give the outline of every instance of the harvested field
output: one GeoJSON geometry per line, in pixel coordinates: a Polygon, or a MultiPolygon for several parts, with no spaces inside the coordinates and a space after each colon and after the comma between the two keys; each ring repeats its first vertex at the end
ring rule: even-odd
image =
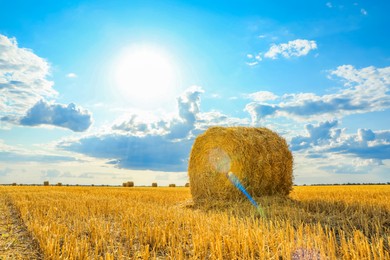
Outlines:
{"type": "Polygon", "coordinates": [[[7,195],[0,192],[0,259],[42,259],[42,254],[40,251],[37,241],[35,241],[27,229],[20,217],[18,210],[15,206],[11,204],[9,199],[7,195]]]}
{"type": "MultiPolygon", "coordinates": [[[[259,218],[249,202],[224,201],[216,201],[200,207],[194,205],[188,188],[147,188],[135,187],[131,189],[108,187],[27,187],[0,186],[1,206],[7,199],[20,214],[22,222],[17,225],[26,227],[38,244],[45,259],[138,259],[252,259],[301,259],[302,255],[310,255],[314,259],[389,259],[390,229],[390,185],[350,186],[321,186],[295,187],[288,198],[280,197],[267,197],[255,198],[263,205],[267,219],[259,218]]],[[[18,236],[14,232],[6,240],[10,241],[18,236]]],[[[4,254],[16,254],[20,249],[13,249],[11,253],[0,252],[4,254]]]]}

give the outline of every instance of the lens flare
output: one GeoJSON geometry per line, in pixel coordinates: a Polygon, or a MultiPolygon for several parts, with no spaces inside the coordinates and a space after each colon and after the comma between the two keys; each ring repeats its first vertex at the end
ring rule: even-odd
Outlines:
{"type": "Polygon", "coordinates": [[[265,214],[262,208],[259,203],[257,203],[247,191],[236,176],[230,170],[231,164],[231,160],[228,154],[222,149],[218,147],[213,149],[212,149],[209,154],[209,161],[212,166],[218,173],[222,173],[226,175],[226,176],[234,186],[240,190],[248,199],[251,203],[256,209],[258,213],[261,217],[265,218],[265,214]]]}
{"type": "Polygon", "coordinates": [[[210,163],[217,172],[227,174],[230,170],[231,165],[231,161],[229,155],[222,149],[218,147],[211,150],[209,154],[209,161],[210,163]]]}
{"type": "Polygon", "coordinates": [[[231,172],[230,171],[227,175],[232,184],[242,192],[248,199],[251,203],[256,209],[260,216],[264,218],[265,217],[265,213],[264,212],[260,205],[260,204],[257,203],[246,190],[237,177],[231,172]]]}

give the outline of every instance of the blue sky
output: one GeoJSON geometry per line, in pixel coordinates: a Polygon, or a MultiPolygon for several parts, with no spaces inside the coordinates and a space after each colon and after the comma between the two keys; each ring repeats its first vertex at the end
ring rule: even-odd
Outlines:
{"type": "Polygon", "coordinates": [[[211,126],[263,126],[276,131],[286,139],[294,155],[294,174],[296,184],[360,182],[388,182],[390,165],[390,51],[388,4],[384,1],[225,1],[116,1],[17,1],[0,1],[0,183],[40,183],[45,180],[74,184],[119,184],[130,179],[139,185],[148,185],[156,181],[161,185],[187,183],[187,160],[195,137],[211,126]]]}

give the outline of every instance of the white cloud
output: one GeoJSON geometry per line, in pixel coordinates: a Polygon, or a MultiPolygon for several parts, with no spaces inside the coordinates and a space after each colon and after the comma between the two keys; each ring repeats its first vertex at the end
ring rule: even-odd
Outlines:
{"type": "Polygon", "coordinates": [[[317,49],[317,45],[315,41],[312,41],[300,39],[295,39],[297,40],[290,41],[287,43],[277,44],[279,45],[273,44],[270,48],[264,55],[264,57],[273,59],[277,59],[279,55],[283,56],[285,58],[290,58],[294,56],[298,57],[307,55],[311,50],[317,49]]]}
{"type": "Polygon", "coordinates": [[[251,61],[253,62],[248,62],[246,63],[247,65],[252,67],[253,66],[257,65],[259,63],[256,61],[251,61]]]}
{"type": "Polygon", "coordinates": [[[309,151],[311,157],[322,157],[326,158],[328,154],[334,153],[339,154],[343,154],[356,156],[362,159],[359,163],[360,166],[374,165],[381,165],[383,160],[390,160],[390,130],[380,131],[373,131],[369,129],[358,129],[357,134],[346,134],[344,130],[336,127],[338,123],[337,121],[326,121],[316,125],[308,124],[305,126],[306,132],[306,136],[297,136],[291,139],[291,149],[294,151],[309,151]]]}
{"type": "Polygon", "coordinates": [[[68,105],[56,104],[51,104],[41,100],[35,104],[32,108],[28,110],[25,116],[20,119],[20,124],[29,126],[48,125],[52,125],[69,129],[76,132],[81,132],[87,130],[92,123],[92,119],[91,115],[88,111],[84,109],[79,107],[72,103],[68,105]]]}
{"type": "Polygon", "coordinates": [[[278,96],[271,92],[267,91],[258,91],[244,96],[253,100],[253,101],[262,102],[270,100],[274,100],[278,98],[278,96]]]}
{"type": "Polygon", "coordinates": [[[251,54],[247,54],[247,59],[248,57],[249,61],[245,63],[249,66],[254,66],[258,64],[260,60],[261,62],[262,60],[262,53],[259,53],[255,55],[251,54]]]}
{"type": "Polygon", "coordinates": [[[367,15],[368,14],[366,10],[362,8],[360,11],[362,15],[367,15]]]}
{"type": "Polygon", "coordinates": [[[77,74],[73,73],[69,73],[65,76],[68,78],[76,78],[79,76],[77,74]]]}
{"type": "MultiPolygon", "coordinates": [[[[47,61],[33,53],[31,49],[22,48],[18,46],[16,39],[7,37],[0,34],[0,124],[14,124],[31,125],[50,124],[56,126],[65,127],[75,131],[82,131],[88,128],[91,122],[91,118],[89,112],[77,108],[74,104],[70,104],[67,108],[60,104],[47,103],[46,99],[52,101],[57,96],[57,92],[53,88],[53,82],[48,80],[50,67],[47,61]]],[[[76,76],[73,72],[67,76],[76,76]]]]}
{"type": "Polygon", "coordinates": [[[317,45],[315,41],[311,40],[312,41],[301,39],[295,39],[297,40],[290,41],[286,43],[276,44],[272,44],[268,51],[264,53],[260,52],[256,55],[248,54],[247,57],[249,61],[245,63],[249,66],[254,66],[256,65],[265,58],[272,59],[276,59],[280,56],[287,58],[305,56],[311,51],[317,49],[317,45]]]}
{"type": "Polygon", "coordinates": [[[262,55],[261,57],[262,53],[260,53],[256,55],[255,58],[257,61],[262,61],[262,55]]]}
{"type": "Polygon", "coordinates": [[[332,8],[333,6],[331,2],[327,2],[326,5],[328,8],[332,8]]]}
{"type": "Polygon", "coordinates": [[[69,140],[64,140],[57,145],[62,149],[80,153],[97,158],[111,159],[111,162],[118,167],[138,170],[185,171],[187,168],[187,159],[195,136],[211,126],[221,125],[225,126],[240,125],[246,125],[250,124],[249,119],[232,118],[217,111],[205,112],[200,112],[200,96],[204,91],[199,87],[194,87],[187,89],[177,100],[177,104],[178,112],[177,116],[169,119],[165,119],[149,120],[136,115],[132,115],[126,120],[116,122],[113,126],[111,132],[107,132],[102,134],[92,134],[79,139],[69,140]]]}
{"type": "Polygon", "coordinates": [[[28,49],[18,47],[16,39],[7,37],[0,34],[0,118],[5,116],[10,117],[20,116],[28,109],[37,102],[43,98],[53,98],[58,94],[52,87],[54,83],[46,78],[49,76],[49,65],[47,61],[38,56],[28,49]]]}
{"type": "Polygon", "coordinates": [[[250,125],[250,120],[247,118],[242,118],[232,117],[222,113],[218,111],[209,111],[211,112],[207,112],[199,113],[197,117],[196,126],[195,130],[198,131],[195,133],[199,133],[202,132],[208,128],[212,126],[245,126],[250,125]]]}
{"type": "Polygon", "coordinates": [[[252,119],[255,123],[270,117],[287,117],[292,119],[304,121],[307,120],[317,121],[319,115],[324,120],[330,120],[343,117],[347,115],[377,111],[381,111],[390,108],[390,97],[389,93],[390,79],[390,67],[381,68],[369,67],[357,69],[350,65],[344,65],[339,67],[335,70],[330,72],[330,74],[339,77],[344,83],[344,87],[335,93],[321,96],[311,93],[286,94],[279,98],[277,103],[271,103],[263,101],[255,101],[248,104],[245,109],[250,113],[252,119]]]}

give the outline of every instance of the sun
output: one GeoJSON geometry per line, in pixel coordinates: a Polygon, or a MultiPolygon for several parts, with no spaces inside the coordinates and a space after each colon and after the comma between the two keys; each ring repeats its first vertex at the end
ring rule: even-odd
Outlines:
{"type": "Polygon", "coordinates": [[[178,85],[178,74],[173,60],[169,54],[160,48],[148,46],[133,46],[123,50],[119,54],[113,65],[114,69],[113,75],[115,88],[119,97],[125,100],[132,105],[143,106],[153,106],[169,99],[174,99],[178,85]]]}

